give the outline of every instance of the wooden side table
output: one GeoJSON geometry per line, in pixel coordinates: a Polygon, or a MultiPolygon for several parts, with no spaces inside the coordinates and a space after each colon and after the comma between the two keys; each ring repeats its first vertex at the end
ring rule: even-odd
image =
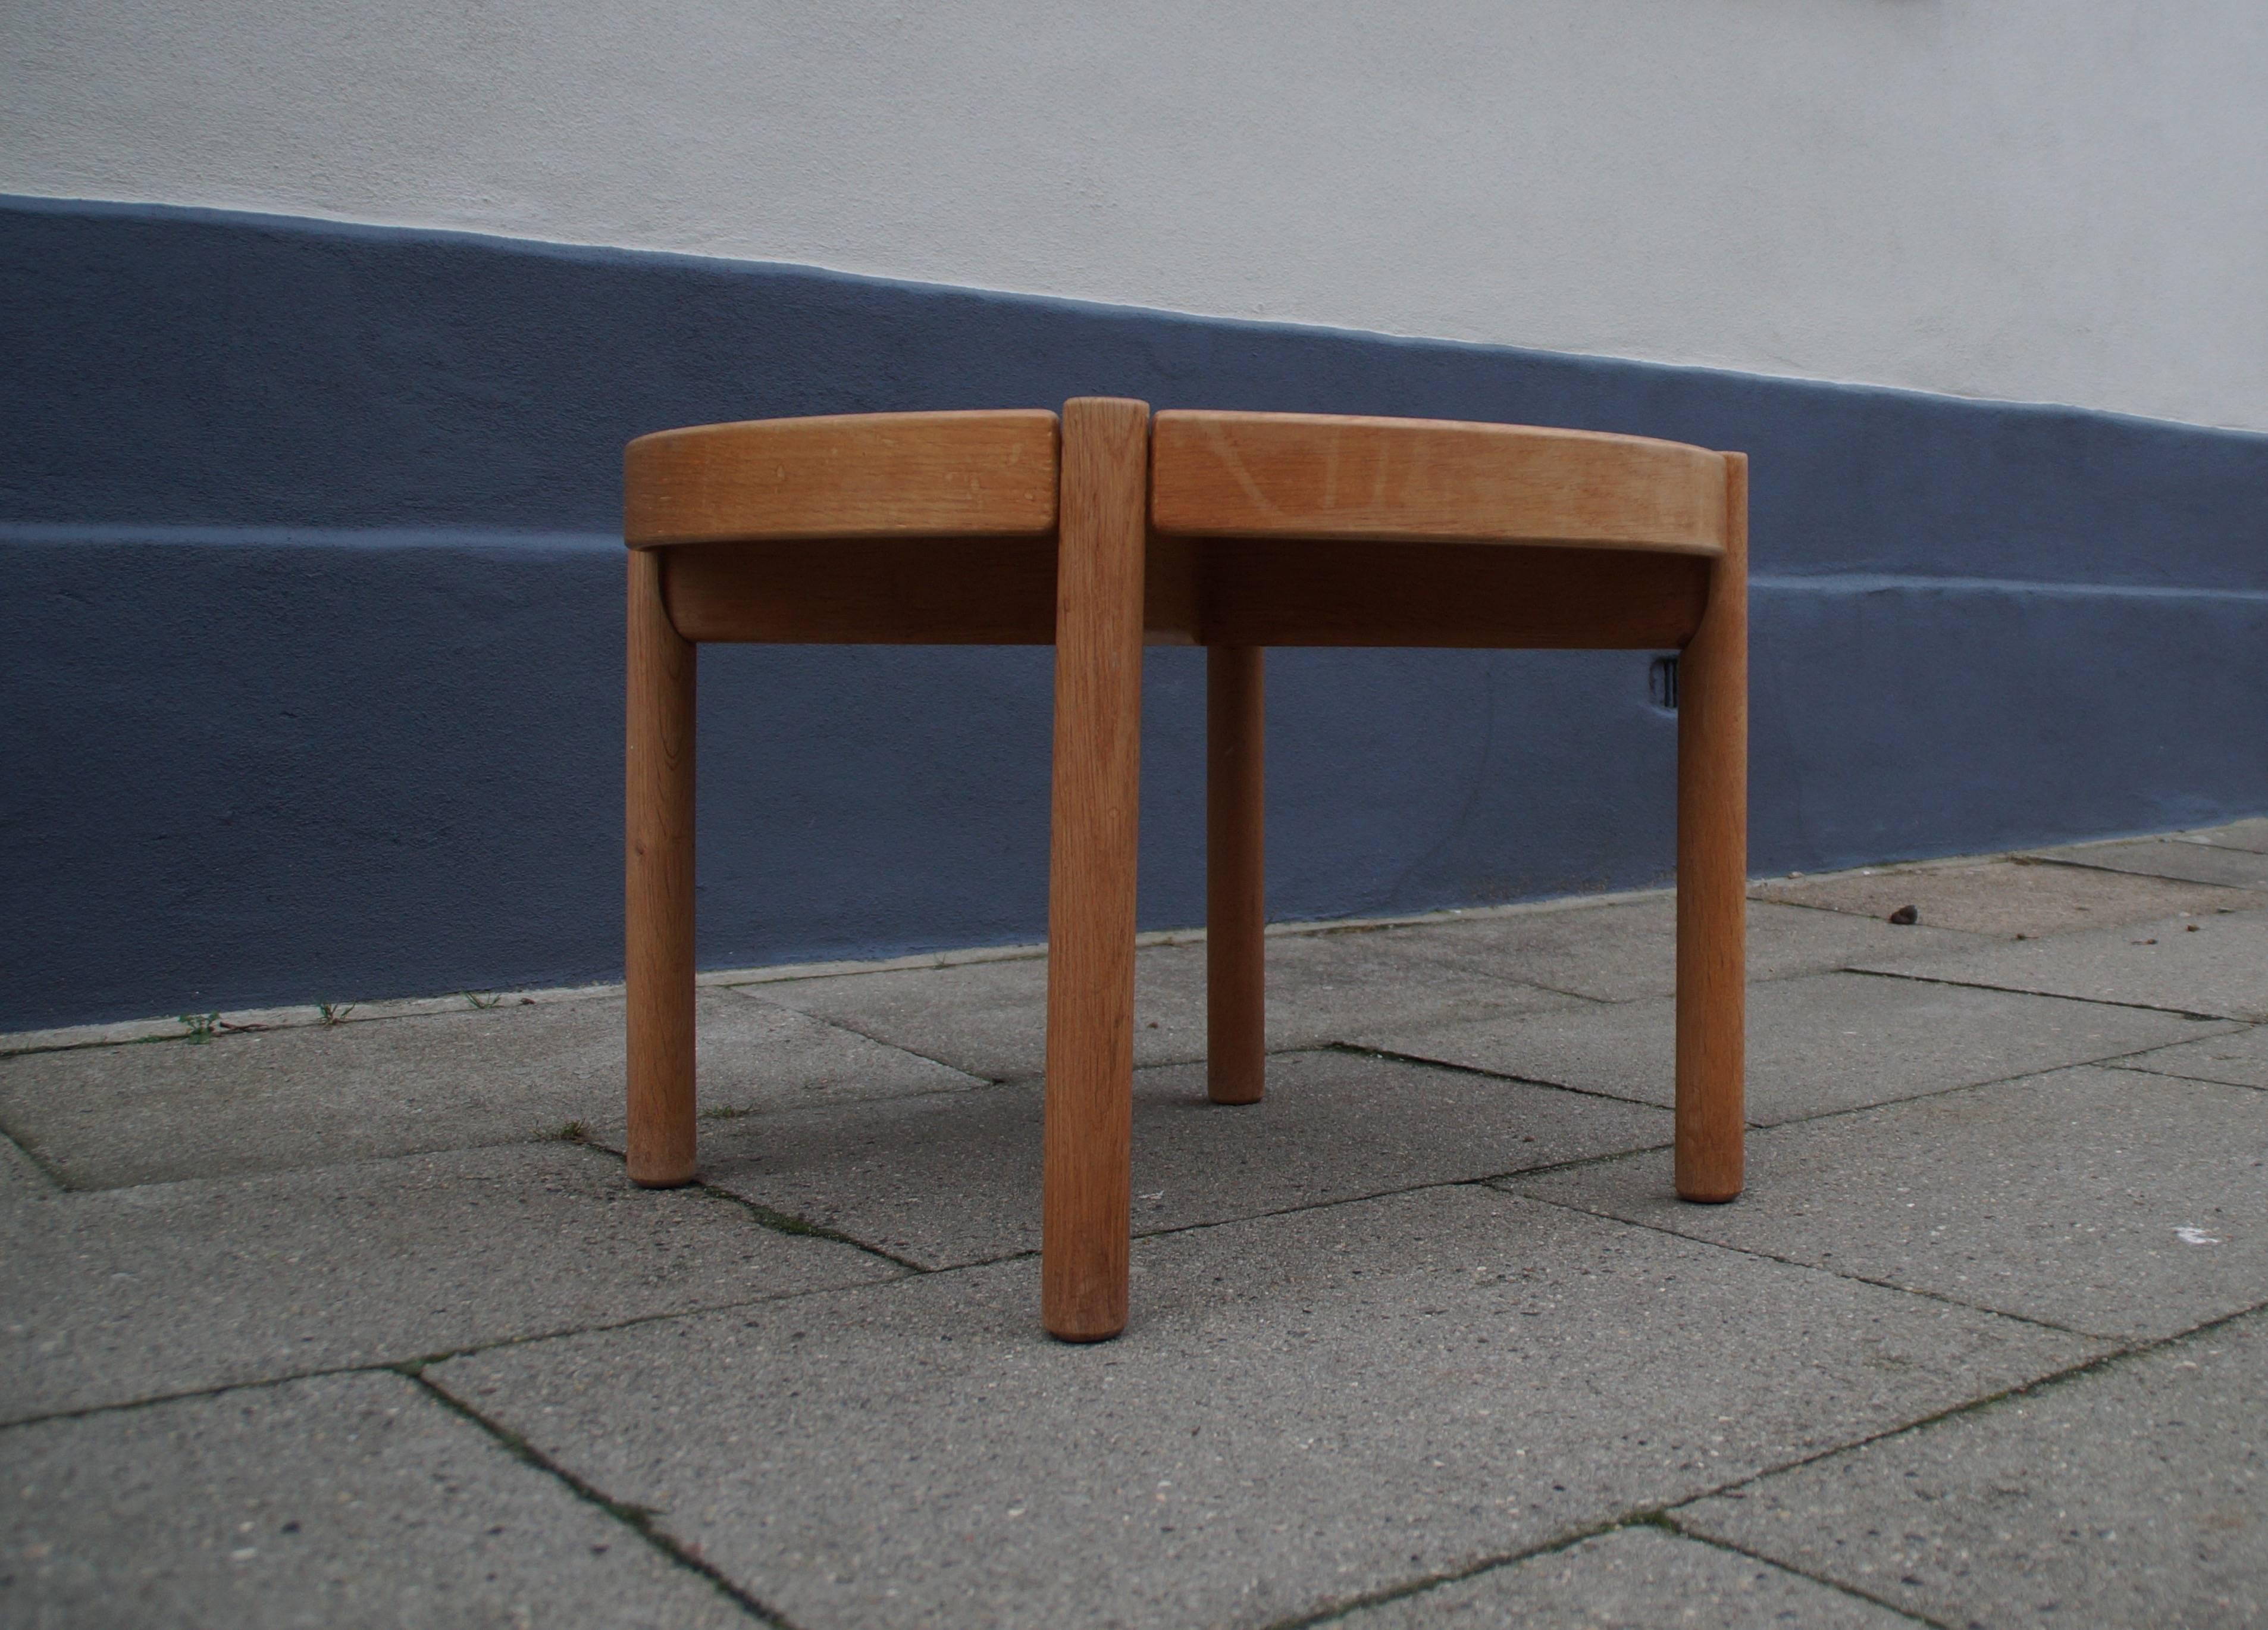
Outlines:
{"type": "Polygon", "coordinates": [[[1054,645],[1057,650],[1044,1141],[1043,1323],[1065,1340],[1108,1339],[1126,1320],[1140,667],[1145,642],[1208,647],[1208,1085],[1217,1103],[1258,1101],[1263,1076],[1263,656],[1268,645],[1679,649],[1675,1187],[1688,1200],[1728,1201],[1742,1183],[1747,608],[1745,456],[1638,438],[1489,424],[1147,409],[1141,402],[1086,397],[1047,410],[856,416],[701,426],[640,438],[627,449],[625,530],[630,556],[626,870],[630,1174],[643,1185],[681,1184],[695,1175],[693,896],[695,650],[703,641],[1054,645]]]}

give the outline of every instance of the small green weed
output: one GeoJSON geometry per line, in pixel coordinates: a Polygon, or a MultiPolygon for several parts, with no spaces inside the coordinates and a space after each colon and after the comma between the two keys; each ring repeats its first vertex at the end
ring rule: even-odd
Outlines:
{"type": "Polygon", "coordinates": [[[178,1015],[180,1021],[188,1030],[188,1041],[193,1044],[201,1044],[210,1041],[216,1034],[219,1021],[218,1012],[178,1015]]]}
{"type": "Polygon", "coordinates": [[[465,992],[460,993],[474,1009],[485,1011],[498,1007],[504,999],[502,996],[493,992],[465,992]]]}
{"type": "Polygon", "coordinates": [[[318,1005],[320,1023],[327,1028],[342,1023],[354,1009],[355,1004],[337,1004],[324,1002],[318,1005]]]}
{"type": "Polygon", "coordinates": [[[554,1136],[559,1140],[580,1144],[588,1142],[590,1131],[586,1124],[578,1119],[571,1119],[563,1123],[557,1130],[554,1136]]]}

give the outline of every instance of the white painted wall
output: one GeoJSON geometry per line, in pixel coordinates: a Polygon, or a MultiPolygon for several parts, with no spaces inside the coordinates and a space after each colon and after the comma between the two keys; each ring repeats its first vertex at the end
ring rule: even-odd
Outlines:
{"type": "Polygon", "coordinates": [[[2268,3],[2248,0],[1418,0],[1402,4],[1159,0],[1141,6],[1003,0],[909,6],[846,0],[6,0],[0,34],[0,191],[231,207],[808,263],[863,272],[1182,309],[2064,402],[2268,430],[2268,3]]]}

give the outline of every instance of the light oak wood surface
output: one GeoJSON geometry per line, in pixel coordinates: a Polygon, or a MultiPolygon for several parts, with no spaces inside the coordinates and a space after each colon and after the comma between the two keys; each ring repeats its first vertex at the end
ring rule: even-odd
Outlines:
{"type": "Polygon", "coordinates": [[[1043,1134],[1042,1322],[1053,1335],[1075,1342],[1108,1339],[1122,1331],[1127,1316],[1136,868],[1143,652],[1148,406],[1138,402],[1092,397],[1065,402],[1063,421],[1043,1134]]]}
{"type": "Polygon", "coordinates": [[[1616,549],[1713,555],[1724,546],[1725,468],[1721,458],[1703,449],[1649,439],[1522,426],[1408,419],[1168,409],[1155,416],[1151,521],[1161,534],[1199,536],[1612,544],[1616,549]]]}
{"type": "Polygon", "coordinates": [[[665,431],[632,440],[625,453],[625,539],[633,549],[709,542],[895,536],[1048,535],[1055,529],[1057,417],[1046,409],[1011,409],[762,420],[665,431]]]}

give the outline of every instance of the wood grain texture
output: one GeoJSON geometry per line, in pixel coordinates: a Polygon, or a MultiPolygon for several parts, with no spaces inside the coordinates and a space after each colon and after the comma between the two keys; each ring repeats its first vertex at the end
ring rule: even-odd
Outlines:
{"type": "Polygon", "coordinates": [[[1130,1210],[1130,1140],[1136,863],[1143,645],[1148,407],[1138,402],[1090,397],[1064,403],[1063,423],[1043,1142],[1042,1315],[1046,1330],[1066,1341],[1105,1340],[1125,1325],[1130,1210]]]}
{"type": "Polygon", "coordinates": [[[1738,454],[1723,455],[1727,468],[1726,550],[1715,564],[1707,611],[1679,660],[1676,859],[1675,1181],[1678,1194],[1689,1200],[1719,1203],[1737,1197],[1744,1183],[1745,934],[1748,681],[1747,460],[1738,454]]]}
{"type": "Polygon", "coordinates": [[[662,594],[660,561],[652,554],[634,551],[629,556],[625,814],[625,959],[627,997],[627,1165],[631,1180],[648,1187],[689,1183],[696,1169],[694,929],[696,649],[670,624],[662,594]]]}
{"type": "Polygon", "coordinates": [[[1257,1103],[1263,1096],[1265,1053],[1264,653],[1257,647],[1216,645],[1207,649],[1207,760],[1206,930],[1208,1095],[1214,1103],[1257,1103]]]}
{"type": "Polygon", "coordinates": [[[711,424],[657,432],[631,441],[625,452],[625,541],[635,548],[711,542],[886,536],[1043,535],[1054,530],[1057,504],[1057,416],[1042,409],[990,411],[861,415],[711,424]]]}
{"type": "Polygon", "coordinates": [[[1697,625],[1706,601],[1710,562],[1705,557],[1659,552],[1547,547],[1492,549],[1469,544],[1275,538],[1206,541],[1199,546],[1199,638],[1208,645],[1668,649],[1683,645],[1697,625]]]}
{"type": "Polygon", "coordinates": [[[1152,521],[1160,534],[1197,536],[1612,544],[1619,549],[1714,555],[1724,547],[1725,468],[1721,457],[1700,448],[1647,439],[1534,427],[1423,420],[1183,410],[1159,413],[1153,430],[1152,521]]]}

